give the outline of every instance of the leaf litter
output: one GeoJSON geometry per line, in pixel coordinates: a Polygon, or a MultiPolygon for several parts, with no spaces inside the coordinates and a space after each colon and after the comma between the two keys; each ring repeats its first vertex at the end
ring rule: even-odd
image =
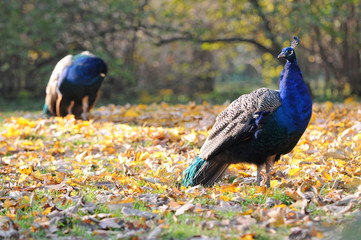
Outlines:
{"type": "Polygon", "coordinates": [[[183,171],[198,153],[216,117],[227,105],[190,104],[170,106],[166,103],[147,105],[104,106],[94,110],[90,121],[76,120],[72,117],[43,119],[36,113],[28,113],[24,116],[4,117],[0,135],[0,177],[1,181],[0,196],[0,236],[4,238],[19,237],[23,239],[39,236],[54,238],[79,235],[86,238],[147,239],[169,238],[210,239],[255,239],[262,237],[273,239],[320,239],[333,234],[328,230],[335,226],[342,228],[342,224],[360,214],[361,201],[361,104],[349,99],[342,103],[331,103],[315,104],[310,125],[294,150],[280,159],[273,167],[271,189],[256,186],[256,167],[248,164],[232,165],[220,183],[211,188],[195,187],[189,188],[179,187],[183,171]]]}

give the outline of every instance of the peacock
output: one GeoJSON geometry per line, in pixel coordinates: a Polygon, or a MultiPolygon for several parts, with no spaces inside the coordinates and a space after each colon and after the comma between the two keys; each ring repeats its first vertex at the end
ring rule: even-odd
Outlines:
{"type": "Polygon", "coordinates": [[[243,162],[257,164],[257,186],[261,185],[261,169],[265,166],[267,178],[265,186],[270,187],[270,168],[275,161],[279,160],[281,155],[286,154],[293,149],[306,129],[310,120],[312,112],[312,100],[308,89],[303,79],[301,70],[298,65],[294,48],[301,41],[294,36],[290,47],[285,47],[278,56],[287,60],[280,76],[279,91],[263,88],[241,96],[230,104],[227,108],[218,115],[209,135],[200,150],[199,154],[185,171],[182,183],[186,187],[200,184],[207,187],[211,186],[220,179],[229,166],[233,164],[243,162]]]}
{"type": "Polygon", "coordinates": [[[107,73],[107,66],[102,59],[87,51],[86,51],[74,56],[68,55],[61,59],[56,65],[52,73],[46,88],[46,96],[43,111],[45,115],[52,116],[65,116],[68,114],[73,114],[78,119],[88,120],[88,113],[94,105],[103,81],[107,73]]]}

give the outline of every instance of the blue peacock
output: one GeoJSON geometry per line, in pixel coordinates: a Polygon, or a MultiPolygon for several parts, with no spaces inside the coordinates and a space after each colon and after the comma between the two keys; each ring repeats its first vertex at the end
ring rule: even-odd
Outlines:
{"type": "Polygon", "coordinates": [[[293,37],[291,47],[284,48],[278,56],[287,60],[280,76],[280,87],[278,91],[262,88],[241,96],[230,104],[225,110],[218,115],[210,133],[200,151],[200,155],[196,157],[186,170],[182,183],[186,187],[200,184],[204,186],[211,186],[220,179],[230,164],[244,162],[257,164],[257,185],[261,185],[261,169],[265,166],[267,178],[265,186],[270,187],[270,167],[275,161],[279,160],[281,155],[286,154],[293,149],[306,129],[310,120],[312,112],[312,100],[308,89],[303,79],[301,70],[298,65],[294,48],[299,42],[298,37],[293,37]]]}
{"type": "Polygon", "coordinates": [[[49,116],[64,116],[68,114],[73,114],[78,119],[88,120],[88,113],[94,105],[98,95],[99,90],[107,73],[107,66],[102,59],[87,51],[74,56],[68,55],[60,60],[55,67],[49,80],[46,90],[46,95],[43,113],[49,116]]]}

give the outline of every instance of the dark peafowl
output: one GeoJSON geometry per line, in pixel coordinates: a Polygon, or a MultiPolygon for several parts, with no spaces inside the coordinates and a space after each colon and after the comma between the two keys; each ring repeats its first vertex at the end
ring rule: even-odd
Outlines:
{"type": "Polygon", "coordinates": [[[87,51],[75,56],[68,55],[59,61],[53,70],[46,89],[46,96],[43,111],[45,115],[60,116],[64,116],[68,114],[73,114],[78,119],[88,120],[87,114],[94,105],[97,97],[99,89],[107,73],[107,66],[101,58],[98,57],[87,51]]]}
{"type": "Polygon", "coordinates": [[[307,127],[312,113],[312,100],[308,89],[302,77],[302,73],[297,63],[294,47],[299,43],[299,39],[294,36],[291,46],[283,49],[277,58],[285,58],[287,61],[280,75],[280,90],[276,91],[265,88],[258,89],[249,94],[243,95],[234,101],[222,112],[217,117],[210,134],[206,140],[200,151],[200,155],[196,157],[190,166],[186,169],[182,184],[185,186],[194,186],[200,184],[204,186],[212,186],[216,181],[220,179],[230,164],[243,162],[252,163],[257,165],[257,184],[260,185],[261,181],[261,169],[265,165],[267,176],[266,186],[270,188],[270,167],[275,161],[279,160],[281,155],[290,152],[295,146],[307,127]]]}

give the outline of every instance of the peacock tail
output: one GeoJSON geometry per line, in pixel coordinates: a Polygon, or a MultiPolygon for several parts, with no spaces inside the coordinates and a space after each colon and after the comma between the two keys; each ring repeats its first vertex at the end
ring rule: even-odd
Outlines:
{"type": "Polygon", "coordinates": [[[182,183],[185,187],[192,186],[196,185],[195,184],[195,177],[204,164],[207,164],[207,162],[203,160],[200,156],[197,156],[193,161],[189,167],[184,171],[184,177],[182,183]]]}
{"type": "Polygon", "coordinates": [[[203,160],[199,155],[193,161],[189,167],[184,171],[184,179],[183,177],[182,185],[186,187],[198,185],[200,184],[204,186],[211,186],[222,177],[226,170],[228,169],[229,163],[220,162],[216,161],[207,161],[203,160]]]}

